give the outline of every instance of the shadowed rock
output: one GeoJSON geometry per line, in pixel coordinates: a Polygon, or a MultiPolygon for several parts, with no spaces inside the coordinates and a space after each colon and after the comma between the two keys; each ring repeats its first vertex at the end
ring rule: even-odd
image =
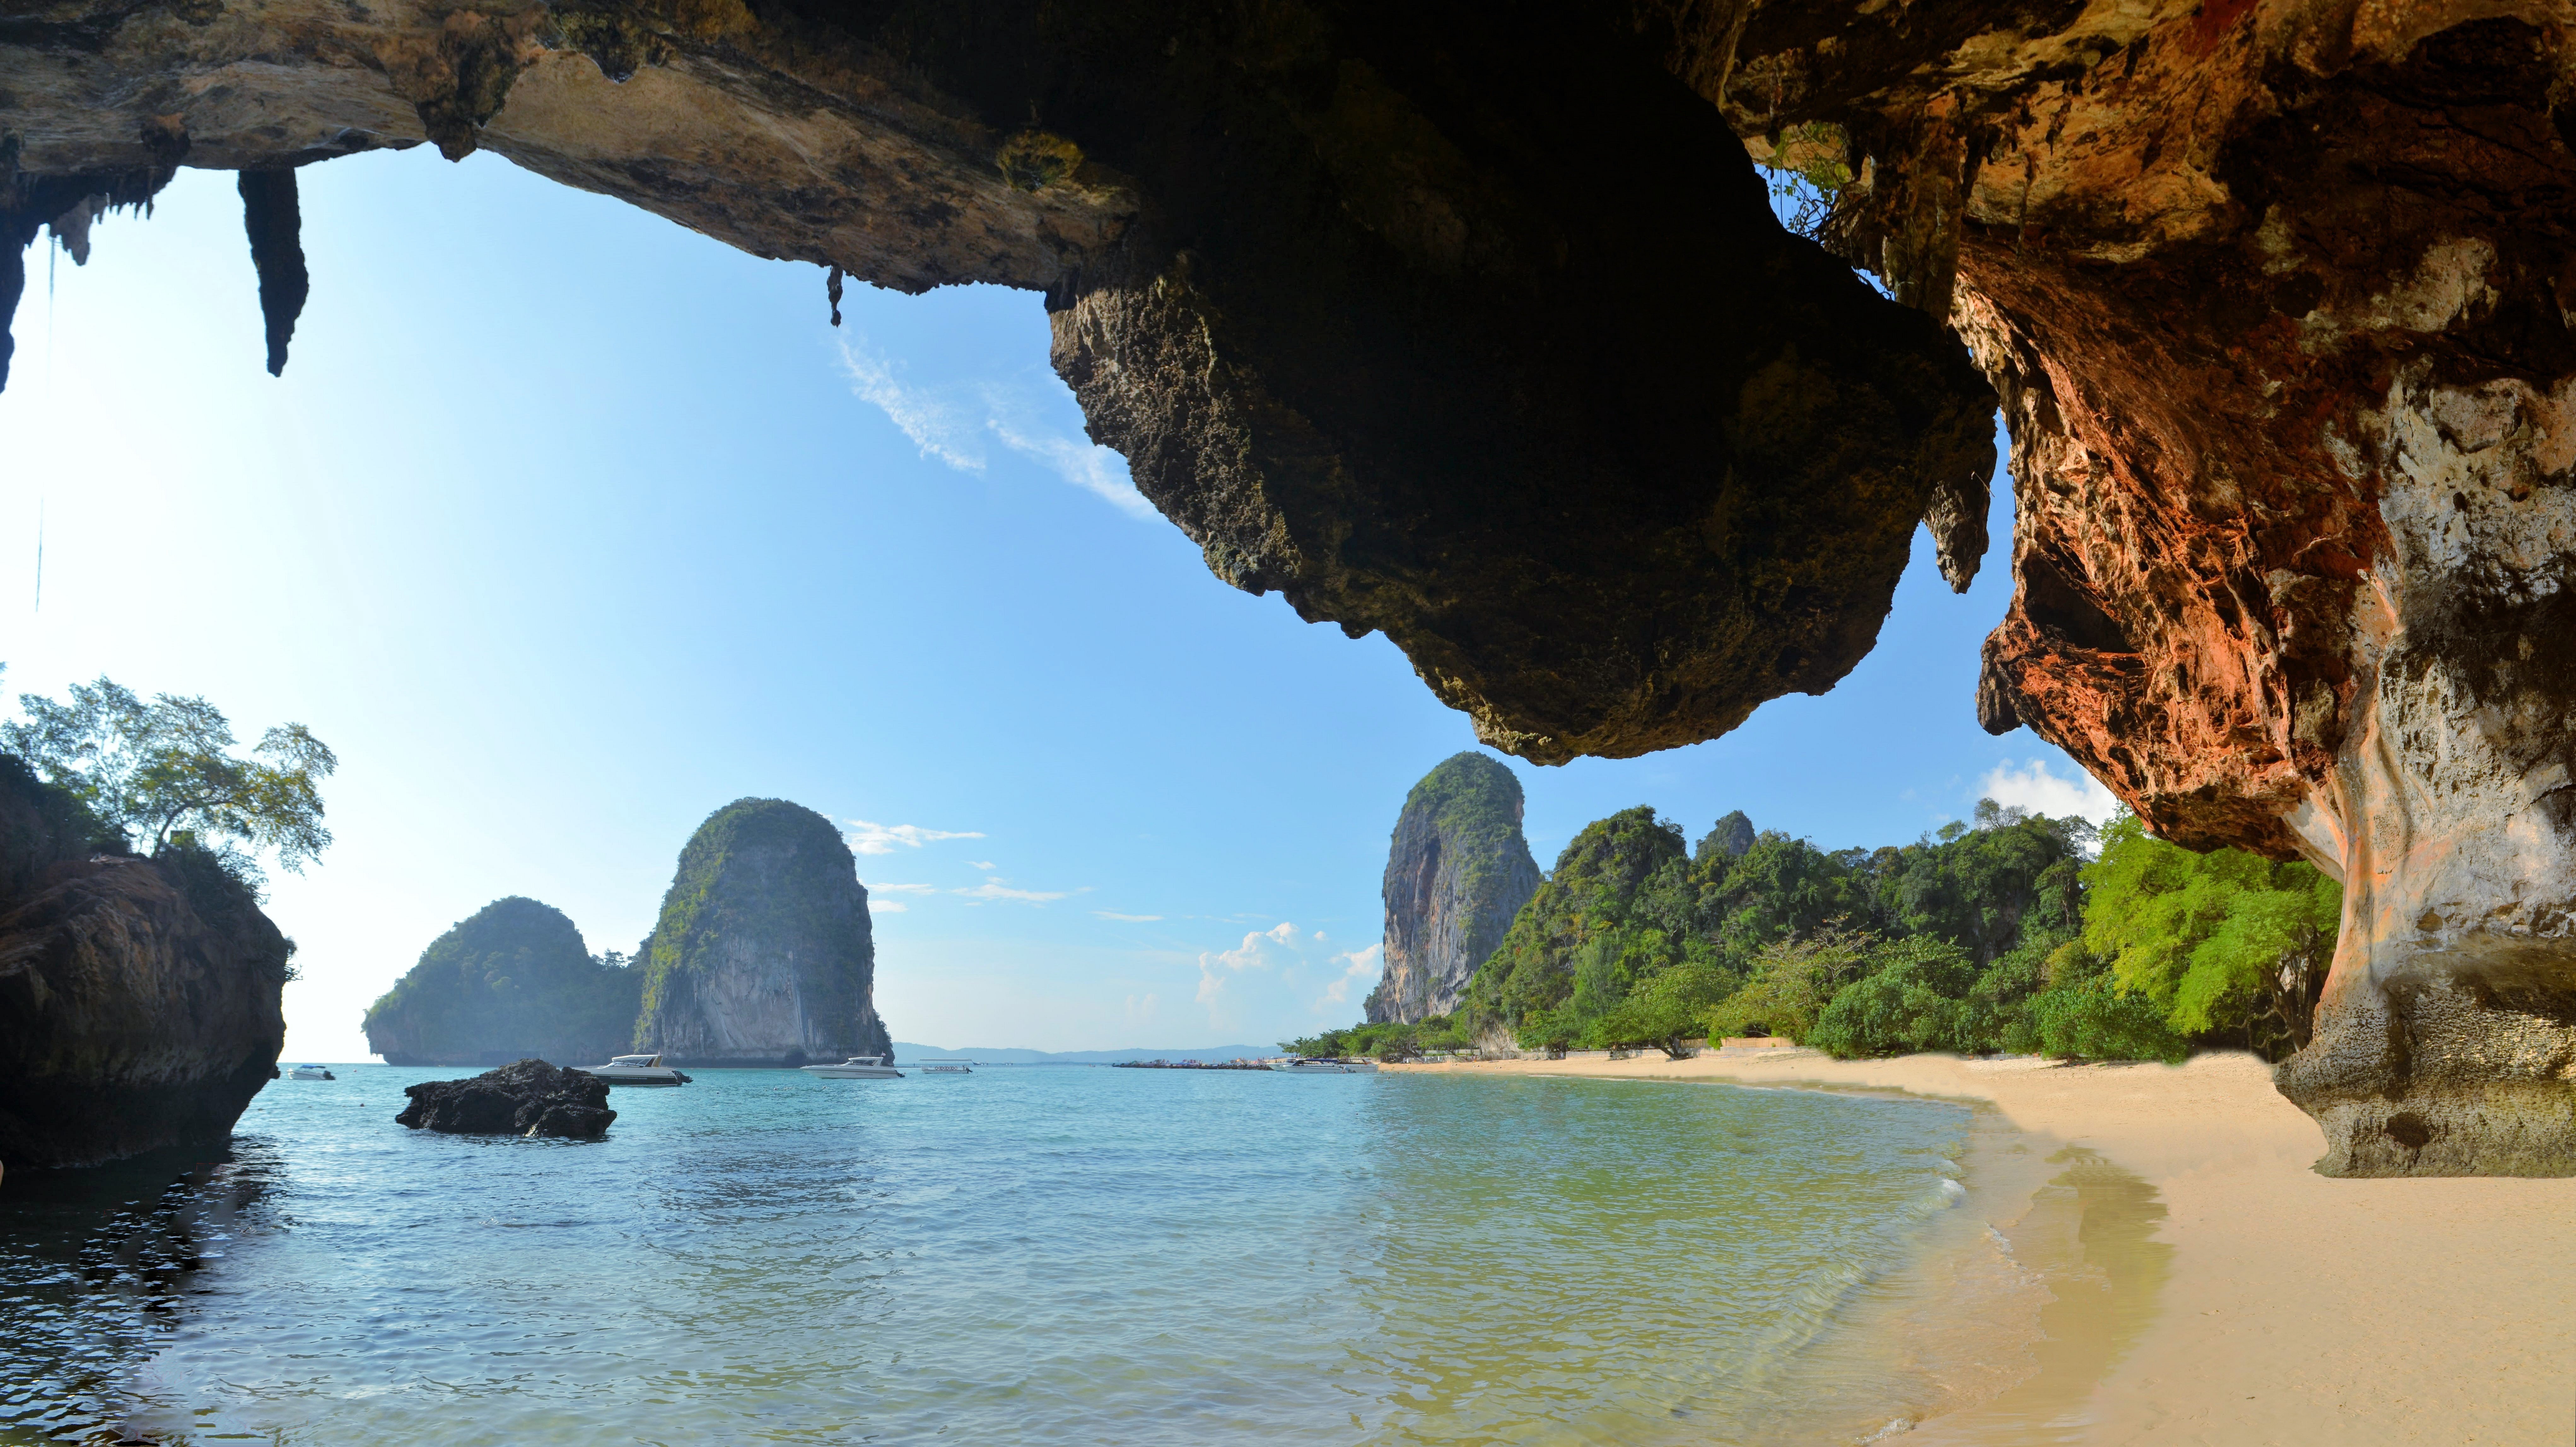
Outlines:
{"type": "Polygon", "coordinates": [[[530,1057],[468,1079],[419,1083],[404,1088],[409,1104],[394,1119],[403,1126],[445,1133],[488,1134],[593,1139],[601,1137],[618,1113],[607,1107],[609,1084],[581,1072],[530,1057]]]}
{"type": "Polygon", "coordinates": [[[309,294],[309,276],[300,242],[300,210],[296,175],[292,169],[242,171],[237,185],[244,204],[245,225],[253,264],[258,276],[258,294],[265,325],[267,370],[274,377],[282,374],[294,328],[309,294]]]}

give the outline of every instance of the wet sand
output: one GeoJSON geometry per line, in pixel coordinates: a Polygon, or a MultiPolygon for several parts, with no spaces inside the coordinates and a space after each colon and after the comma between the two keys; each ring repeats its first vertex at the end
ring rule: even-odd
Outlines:
{"type": "Polygon", "coordinates": [[[1953,1397],[1883,1440],[1978,1447],[2052,1443],[2308,1447],[2312,1444],[2564,1444],[2576,1442],[2576,1180],[2328,1180],[2309,1169],[2324,1147],[2315,1124],[2271,1088],[2268,1068],[2248,1054],[2205,1054],[2183,1065],[2066,1066],[2030,1060],[1973,1061],[1938,1055],[1839,1063],[1813,1051],[1735,1048],[1676,1062],[1658,1056],[1418,1065],[1398,1069],[1722,1081],[1748,1085],[1885,1090],[1987,1105],[2019,1135],[1966,1163],[1973,1210],[2043,1289],[2032,1293],[2009,1358],[1963,1363],[1953,1397]]]}

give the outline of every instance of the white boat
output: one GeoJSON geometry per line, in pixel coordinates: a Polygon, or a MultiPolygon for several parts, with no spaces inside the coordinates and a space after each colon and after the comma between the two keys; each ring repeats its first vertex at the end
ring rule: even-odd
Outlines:
{"type": "Polygon", "coordinates": [[[291,1066],[285,1073],[286,1078],[294,1080],[336,1080],[336,1076],[325,1066],[309,1064],[291,1066]]]}
{"type": "Polygon", "coordinates": [[[974,1062],[961,1060],[939,1060],[919,1062],[919,1068],[926,1074],[971,1074],[974,1062]]]}
{"type": "Polygon", "coordinates": [[[1292,1073],[1375,1073],[1379,1067],[1372,1061],[1362,1060],[1292,1057],[1271,1066],[1276,1070],[1292,1073]]]}
{"type": "Polygon", "coordinates": [[[572,1068],[615,1086],[676,1086],[690,1083],[691,1078],[674,1068],[663,1066],[660,1054],[615,1056],[606,1065],[572,1068]]]}
{"type": "Polygon", "coordinates": [[[801,1067],[805,1073],[831,1079],[904,1079],[903,1073],[884,1063],[884,1056],[871,1055],[867,1056],[854,1056],[839,1064],[818,1064],[801,1067]]]}

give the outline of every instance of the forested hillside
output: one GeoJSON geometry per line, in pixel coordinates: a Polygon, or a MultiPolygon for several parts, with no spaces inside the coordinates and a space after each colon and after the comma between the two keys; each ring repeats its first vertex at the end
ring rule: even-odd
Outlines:
{"type": "Polygon", "coordinates": [[[1921,1051],[2038,1052],[2077,1057],[2179,1059],[2195,1042],[2244,1046],[2276,1058],[2303,1043],[2335,935],[2341,891],[2307,864],[2278,863],[2231,850],[2200,856],[2149,836],[2129,817],[2100,832],[2081,819],[2027,815],[1986,800],[1974,815],[1906,845],[1831,851],[1729,814],[1692,848],[1679,825],[1639,806],[1580,831],[1474,976],[1457,1011],[1413,1026],[1363,1026],[1288,1044],[1307,1053],[1384,1053],[1511,1044],[1528,1049],[1661,1047],[1678,1053],[1686,1039],[1745,1034],[1787,1036],[1847,1057],[1921,1051]]]}

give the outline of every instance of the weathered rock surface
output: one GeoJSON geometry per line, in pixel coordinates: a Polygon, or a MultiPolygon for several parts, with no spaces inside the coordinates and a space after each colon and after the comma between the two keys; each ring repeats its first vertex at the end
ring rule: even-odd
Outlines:
{"type": "Polygon", "coordinates": [[[16,760],[0,757],[0,1163],[9,1169],[89,1167],[160,1148],[222,1141],[252,1097],[273,1077],[284,1034],[280,1002],[291,947],[243,887],[208,859],[171,852],[157,859],[99,851],[90,838],[94,826],[66,797],[33,779],[16,760]]]}
{"type": "Polygon", "coordinates": [[[632,199],[741,245],[908,288],[975,279],[1047,290],[1059,369],[1147,493],[1237,586],[1280,590],[1306,617],[1386,632],[1491,744],[1536,760],[1638,752],[1720,734],[1768,696],[1829,687],[1871,643],[1917,517],[1961,586],[1982,550],[1985,394],[1939,327],[1954,324],[2001,395],[2014,442],[2016,603],[1989,643],[1979,713],[2064,745],[2169,838],[2308,856],[2343,880],[2348,920],[2314,1044],[2280,1078],[2328,1127],[2334,1173],[2576,1170],[2576,593],[2576,160],[2565,0],[1977,0],[1366,6],[1321,0],[1215,12],[1169,4],[906,0],[343,7],[303,0],[161,7],[52,0],[0,24],[5,242],[47,226],[80,246],[97,207],[146,197],[172,164],[283,167],[377,144],[488,145],[545,174],[632,199]],[[1770,222],[1729,130],[1760,155],[1851,176],[1822,235],[1893,288],[1883,303],[1770,222]]]}
{"type": "MultiPolygon", "coordinates": [[[[454,156],[479,145],[550,177],[631,200],[758,254],[803,259],[902,290],[975,280],[1046,291],[1056,358],[1099,439],[1127,454],[1140,489],[1199,544],[1217,575],[1354,634],[1382,629],[1490,744],[1538,760],[1642,752],[1722,734],[1770,696],[1829,689],[1873,643],[1918,520],[1992,469],[1991,395],[1957,341],[1776,224],[1742,146],[1627,27],[1577,5],[1432,3],[1394,9],[1327,0],[1216,10],[1171,0],[1068,7],[1023,0],[676,4],[676,0],[515,0],[471,10],[408,0],[359,7],[295,0],[137,9],[118,0],[52,0],[0,32],[18,198],[0,209],[17,241],[72,207],[145,196],[177,163],[262,171],[429,139],[454,156]]],[[[262,295],[296,296],[300,270],[282,263],[262,295]]],[[[273,204],[250,224],[282,259],[273,204]]]]}
{"type": "Polygon", "coordinates": [[[1828,239],[1888,275],[1900,297],[1957,323],[2002,393],[2014,441],[2016,602],[1989,642],[1978,705],[1990,729],[2026,724],[2079,757],[2167,838],[2308,857],[2345,884],[2346,925],[2313,1045],[2281,1069],[2282,1088],[2327,1127],[2329,1174],[2576,1173],[2576,643],[2576,336],[2576,155],[2569,146],[2570,13],[2554,4],[2166,4],[1761,7],[1744,30],[1719,98],[1743,133],[1839,144],[1867,180],[1844,199],[1828,239]]]}
{"type": "Polygon", "coordinates": [[[1523,792],[1512,770],[1484,754],[1463,751],[1433,768],[1409,793],[1394,829],[1384,881],[1383,978],[1366,1000],[1367,1020],[1415,1022],[1456,1009],[1476,968],[1500,944],[1522,904],[1538,889],[1542,878],[1522,832],[1523,792]]]}
{"type": "Polygon", "coordinates": [[[363,1023],[370,1050],[394,1065],[493,1064],[534,1056],[594,1063],[631,1048],[640,1004],[642,972],[594,959],[575,925],[558,910],[532,899],[511,896],[494,902],[442,934],[425,949],[414,967],[368,1010],[363,1023]]]}
{"type": "Polygon", "coordinates": [[[576,1070],[530,1057],[467,1079],[415,1084],[404,1088],[409,1104],[394,1119],[405,1127],[447,1133],[598,1139],[618,1115],[607,1106],[609,1084],[576,1070]]]}
{"type": "Polygon", "coordinates": [[[742,799],[710,815],[685,846],[654,931],[639,953],[645,981],[636,1047],[661,1052],[675,1065],[789,1065],[868,1054],[892,1056],[890,1037],[873,1004],[873,939],[866,894],[847,843],[827,818],[785,800],[742,799]]]}

